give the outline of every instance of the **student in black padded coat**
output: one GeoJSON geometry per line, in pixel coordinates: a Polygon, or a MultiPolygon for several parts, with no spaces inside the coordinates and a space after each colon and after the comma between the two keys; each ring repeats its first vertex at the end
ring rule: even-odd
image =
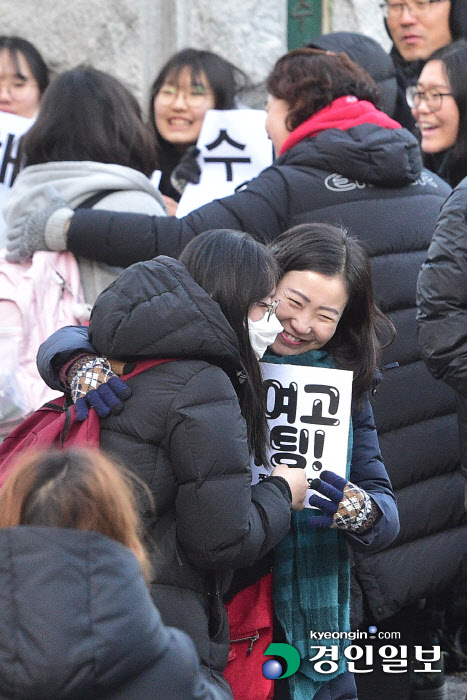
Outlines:
{"type": "Polygon", "coordinates": [[[150,566],[139,536],[139,523],[129,476],[98,450],[75,448],[62,451],[53,449],[22,455],[0,491],[0,577],[2,596],[0,611],[0,699],[5,700],[55,699],[94,700],[107,698],[115,700],[226,700],[231,696],[203,677],[193,643],[183,632],[164,625],[150,597],[147,582],[150,576],[150,566]]]}

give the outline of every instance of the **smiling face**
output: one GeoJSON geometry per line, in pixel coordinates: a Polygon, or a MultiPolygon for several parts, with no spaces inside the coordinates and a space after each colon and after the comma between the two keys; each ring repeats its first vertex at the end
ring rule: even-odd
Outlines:
{"type": "Polygon", "coordinates": [[[0,111],[6,112],[20,116],[30,118],[34,117],[39,108],[40,100],[40,92],[38,84],[32,73],[28,63],[21,52],[17,51],[18,66],[15,66],[10,53],[6,48],[0,51],[0,111]]]}
{"type": "Polygon", "coordinates": [[[426,59],[437,49],[451,42],[452,38],[449,26],[450,2],[446,0],[431,3],[426,11],[419,17],[411,13],[407,5],[404,5],[402,13],[394,17],[389,16],[386,21],[392,40],[402,56],[407,61],[413,61],[419,59],[426,59]]]}
{"type": "Polygon", "coordinates": [[[205,74],[201,73],[199,79],[193,85],[191,69],[187,66],[181,70],[176,80],[171,80],[169,75],[154,99],[155,125],[161,137],[182,151],[189,146],[196,143],[199,135],[206,111],[215,107],[215,98],[205,74]]]}
{"type": "MultiPolygon", "coordinates": [[[[420,129],[421,137],[421,147],[424,152],[432,154],[443,151],[453,146],[458,136],[460,115],[457,105],[453,97],[445,94],[442,98],[442,107],[435,112],[430,111],[424,99],[418,106],[412,109],[412,113],[420,129]]],[[[416,88],[421,92],[431,90],[442,94],[452,92],[442,61],[438,60],[428,61],[421,73],[416,88]]]]}
{"type": "Polygon", "coordinates": [[[348,296],[343,279],[339,276],[326,276],[320,273],[304,270],[306,271],[291,271],[285,274],[278,284],[275,296],[280,302],[276,313],[285,330],[279,334],[270,349],[278,355],[295,355],[322,348],[333,336],[348,300],[348,296]]]}
{"type": "Polygon", "coordinates": [[[286,125],[286,121],[288,114],[289,108],[287,104],[284,100],[276,98],[269,94],[266,106],[267,116],[265,125],[267,133],[272,142],[276,156],[279,155],[280,150],[285,141],[290,134],[290,132],[286,125]]]}

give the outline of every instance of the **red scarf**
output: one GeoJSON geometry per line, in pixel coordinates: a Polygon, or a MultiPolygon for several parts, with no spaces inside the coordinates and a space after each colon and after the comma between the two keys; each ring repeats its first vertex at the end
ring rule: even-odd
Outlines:
{"type": "Polygon", "coordinates": [[[360,100],[351,94],[337,99],[313,115],[290,133],[280,150],[280,155],[294,146],[302,140],[309,137],[314,137],[323,130],[332,129],[346,130],[354,126],[366,123],[372,123],[390,129],[402,128],[400,124],[378,109],[370,101],[360,100]]]}

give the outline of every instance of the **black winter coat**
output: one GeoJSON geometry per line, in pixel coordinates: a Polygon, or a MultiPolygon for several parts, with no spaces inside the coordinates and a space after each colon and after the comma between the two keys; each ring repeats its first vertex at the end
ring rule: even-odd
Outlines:
{"type": "Polygon", "coordinates": [[[458,393],[458,408],[459,430],[462,448],[462,463],[467,470],[467,177],[454,190],[441,210],[434,236],[428,251],[427,259],[421,269],[418,281],[417,297],[418,311],[417,317],[418,327],[418,337],[421,354],[433,376],[444,381],[458,393]]]}
{"type": "Polygon", "coordinates": [[[129,549],[95,532],[57,528],[20,526],[0,530],[0,699],[31,700],[91,700],[95,699],[124,700],[225,700],[231,696],[203,677],[192,641],[182,632],[165,626],[152,602],[137,560],[129,549]]]}
{"type": "Polygon", "coordinates": [[[416,280],[429,246],[441,206],[451,190],[447,184],[422,167],[420,151],[415,137],[404,129],[389,129],[365,123],[345,131],[330,129],[298,143],[235,195],[207,204],[182,219],[80,211],[74,214],[69,231],[68,248],[76,254],[96,258],[109,263],[123,265],[164,252],[176,256],[197,233],[220,226],[248,231],[261,240],[269,241],[294,224],[320,221],[344,226],[360,240],[370,255],[376,301],[382,306],[396,326],[398,338],[383,354],[384,363],[399,363],[399,367],[387,372],[374,399],[374,412],[384,462],[398,500],[401,533],[389,550],[369,555],[358,554],[358,572],[370,613],[375,620],[386,618],[416,599],[448,589],[458,574],[460,550],[465,548],[465,510],[463,500],[463,479],[458,470],[459,455],[454,391],[432,379],[419,354],[416,333],[416,280]]]}
{"type": "MultiPolygon", "coordinates": [[[[290,527],[291,503],[286,487],[273,478],[252,487],[246,428],[235,389],[236,373],[242,367],[235,334],[216,303],[194,281],[184,266],[177,260],[160,257],[126,270],[97,300],[91,316],[89,334],[94,348],[106,356],[123,359],[155,357],[180,359],[150,369],[128,381],[133,393],[121,414],[101,420],[101,447],[116,455],[147,484],[154,496],[156,516],[141,505],[155,576],[151,591],[164,622],[184,630],[195,642],[202,664],[218,674],[226,667],[229,647],[229,629],[222,597],[230,584],[231,569],[249,565],[272,549],[287,533],[290,527]]],[[[85,341],[82,348],[94,351],[85,341]]]]}

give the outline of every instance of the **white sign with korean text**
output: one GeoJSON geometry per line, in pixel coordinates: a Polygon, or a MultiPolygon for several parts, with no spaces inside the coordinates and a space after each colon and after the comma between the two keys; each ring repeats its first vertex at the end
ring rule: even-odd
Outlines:
{"type": "Polygon", "coordinates": [[[265,128],[266,112],[262,110],[244,109],[232,110],[208,110],[205,116],[197,144],[200,153],[197,159],[201,169],[200,183],[196,185],[188,184],[179,203],[176,216],[180,218],[203,205],[216,199],[232,195],[237,187],[255,177],[263,170],[272,164],[273,156],[272,143],[268,137],[265,128]]]}
{"type": "Polygon", "coordinates": [[[3,204],[14,181],[20,169],[20,164],[18,156],[18,145],[21,138],[31,126],[34,120],[26,118],[0,111],[0,248],[5,246],[6,226],[2,212],[3,204]]]}
{"type": "MultiPolygon", "coordinates": [[[[350,423],[353,373],[351,371],[284,364],[261,363],[264,380],[267,391],[267,414],[270,431],[269,459],[272,467],[285,463],[292,468],[304,468],[309,482],[318,477],[323,470],[330,470],[342,477],[346,477],[349,429],[350,423]]],[[[252,465],[253,483],[259,482],[271,473],[262,466],[252,465]]],[[[305,503],[308,507],[308,500],[313,491],[308,490],[305,503]]]]}

